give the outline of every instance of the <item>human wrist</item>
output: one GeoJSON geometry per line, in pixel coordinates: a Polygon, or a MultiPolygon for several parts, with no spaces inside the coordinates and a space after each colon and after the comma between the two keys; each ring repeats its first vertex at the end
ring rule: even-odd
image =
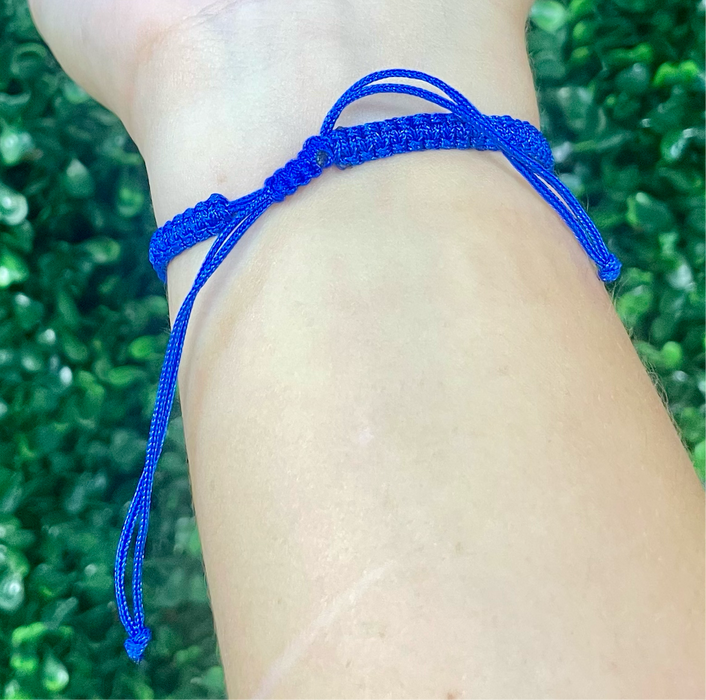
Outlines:
{"type": "MultiPolygon", "coordinates": [[[[317,132],[325,113],[344,89],[368,72],[391,67],[404,67],[430,72],[457,87],[485,114],[510,114],[538,125],[536,98],[525,47],[523,4],[448,2],[447,13],[436,7],[424,16],[421,7],[409,3],[395,14],[393,2],[376,12],[360,3],[351,17],[341,18],[332,3],[324,6],[304,0],[289,0],[290,6],[298,8],[285,19],[265,12],[274,3],[241,3],[236,10],[200,24],[185,26],[154,46],[132,89],[128,126],[147,162],[158,224],[216,190],[234,198],[260,186],[264,178],[295,154],[306,137],[317,132]]],[[[348,109],[341,123],[355,123],[433,109],[408,96],[386,95],[366,99],[348,109]]]]}

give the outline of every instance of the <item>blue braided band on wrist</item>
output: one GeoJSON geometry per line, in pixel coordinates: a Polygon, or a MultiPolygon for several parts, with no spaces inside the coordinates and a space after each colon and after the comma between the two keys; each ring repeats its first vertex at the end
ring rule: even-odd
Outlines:
{"type": "Polygon", "coordinates": [[[175,392],[179,364],[188,322],[197,294],[249,227],[275,202],[280,202],[333,165],[343,168],[405,152],[440,149],[468,149],[500,151],[562,218],[598,268],[599,277],[606,282],[614,281],[620,273],[621,264],[607,248],[595,226],[570,191],[553,172],[554,163],[549,145],[541,133],[529,123],[507,116],[486,116],[479,112],[466,98],[443,81],[421,72],[398,69],[391,69],[370,74],[356,83],[342,95],[326,116],[319,134],[306,140],[300,153],[265,181],[261,189],[233,201],[217,193],[173,218],[154,233],[150,247],[150,261],[162,281],[166,282],[167,265],[171,259],[199,241],[214,239],[193,283],[174,320],[159,381],[146,451],[145,464],[122,529],[115,560],[115,590],[119,617],[128,634],[124,646],[131,660],[139,663],[152,634],[145,624],[142,594],[142,570],[154,473],[163,447],[175,392]],[[338,118],[347,105],[363,97],[384,92],[410,94],[446,108],[449,113],[420,114],[344,128],[334,128],[338,118]],[[133,616],[129,611],[124,588],[127,556],[134,529],[139,522],[134,551],[132,582],[133,616]],[[377,82],[389,78],[403,78],[426,82],[441,91],[443,95],[408,84],[377,82]]]}
{"type": "MultiPolygon", "coordinates": [[[[451,114],[439,113],[425,113],[348,127],[338,127],[327,137],[309,139],[297,158],[273,175],[301,186],[306,178],[297,173],[308,158],[317,153],[330,154],[330,160],[318,163],[324,168],[331,164],[341,169],[401,153],[426,150],[453,149],[500,150],[487,133],[451,114]]],[[[220,194],[214,194],[206,200],[176,216],[154,232],[150,243],[149,259],[160,279],[166,283],[166,269],[169,261],[196,243],[217,235],[234,222],[237,212],[245,209],[247,198],[230,201],[220,194]]],[[[543,135],[532,124],[506,116],[488,117],[496,131],[504,135],[508,142],[516,148],[521,149],[548,170],[554,165],[550,147],[543,135]]]]}

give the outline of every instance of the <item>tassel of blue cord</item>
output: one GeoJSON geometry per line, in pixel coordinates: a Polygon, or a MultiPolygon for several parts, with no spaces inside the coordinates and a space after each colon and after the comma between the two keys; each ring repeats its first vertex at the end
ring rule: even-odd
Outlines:
{"type": "Polygon", "coordinates": [[[262,188],[233,202],[218,193],[173,218],[154,233],[150,246],[150,261],[161,280],[166,283],[166,266],[172,258],[198,241],[215,238],[173,323],[160,376],[146,451],[145,465],[127,514],[117,548],[115,566],[115,588],[119,617],[128,634],[124,646],[131,660],[139,663],[151,638],[150,629],[145,626],[142,592],[142,570],[154,473],[162,450],[176,387],[178,369],[188,322],[197,294],[245,232],[271,204],[282,201],[333,165],[343,168],[403,152],[451,148],[501,151],[545,200],[555,208],[597,267],[600,279],[609,283],[619,276],[621,264],[607,248],[594,224],[568,189],[553,172],[554,163],[549,145],[541,133],[529,123],[506,116],[484,116],[461,94],[442,81],[422,72],[400,69],[392,69],[372,73],[358,81],[341,96],[326,116],[319,134],[306,140],[298,155],[266,180],[262,188]],[[447,109],[449,113],[420,114],[344,128],[334,126],[345,107],[360,98],[383,92],[403,93],[419,97],[447,109]],[[129,613],[124,587],[127,556],[135,524],[140,521],[135,543],[132,576],[133,618],[129,613]],[[389,78],[401,78],[423,81],[439,89],[445,96],[412,85],[377,81],[389,78]]]}

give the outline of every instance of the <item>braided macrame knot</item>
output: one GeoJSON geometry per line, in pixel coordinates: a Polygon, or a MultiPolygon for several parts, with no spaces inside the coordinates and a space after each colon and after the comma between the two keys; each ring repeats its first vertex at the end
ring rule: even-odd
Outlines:
{"type": "Polygon", "coordinates": [[[151,630],[148,628],[144,628],[136,634],[132,635],[125,640],[124,647],[130,659],[137,663],[141,660],[145,649],[151,639],[151,630]]]}
{"type": "Polygon", "coordinates": [[[324,168],[331,164],[333,155],[327,141],[318,135],[307,139],[302,149],[296,157],[288,162],[265,180],[263,189],[273,202],[280,202],[293,193],[300,187],[307,184],[313,179],[321,175],[324,168]]]}
{"type": "Polygon", "coordinates": [[[166,266],[171,257],[171,246],[177,243],[183,250],[197,243],[196,231],[202,236],[215,236],[233,219],[235,212],[233,205],[226,197],[215,192],[206,200],[201,202],[177,215],[167,222],[153,235],[149,252],[149,259],[162,281],[166,281],[166,266]]]}

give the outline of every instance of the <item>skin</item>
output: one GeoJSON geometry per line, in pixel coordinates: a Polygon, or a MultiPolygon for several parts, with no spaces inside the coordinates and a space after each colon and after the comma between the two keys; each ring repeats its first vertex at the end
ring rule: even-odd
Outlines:
{"type": "MultiPolygon", "coordinates": [[[[273,206],[245,235],[196,299],[180,369],[179,384],[194,501],[229,697],[704,697],[704,494],[668,413],[641,363],[591,262],[558,216],[499,153],[450,151],[410,154],[326,174],[280,205],[273,206]]],[[[67,72],[122,119],[146,160],[158,224],[217,190],[232,199],[252,191],[299,149],[343,90],[370,71],[391,67],[417,68],[450,82],[486,114],[510,114],[539,126],[537,104],[523,35],[530,2],[243,0],[239,2],[34,0],[30,6],[39,28],[67,72]]],[[[351,124],[436,108],[406,96],[378,96],[349,107],[340,123],[351,124]]],[[[208,248],[207,241],[178,256],[168,267],[168,295],[172,320],[208,248]]]]}

